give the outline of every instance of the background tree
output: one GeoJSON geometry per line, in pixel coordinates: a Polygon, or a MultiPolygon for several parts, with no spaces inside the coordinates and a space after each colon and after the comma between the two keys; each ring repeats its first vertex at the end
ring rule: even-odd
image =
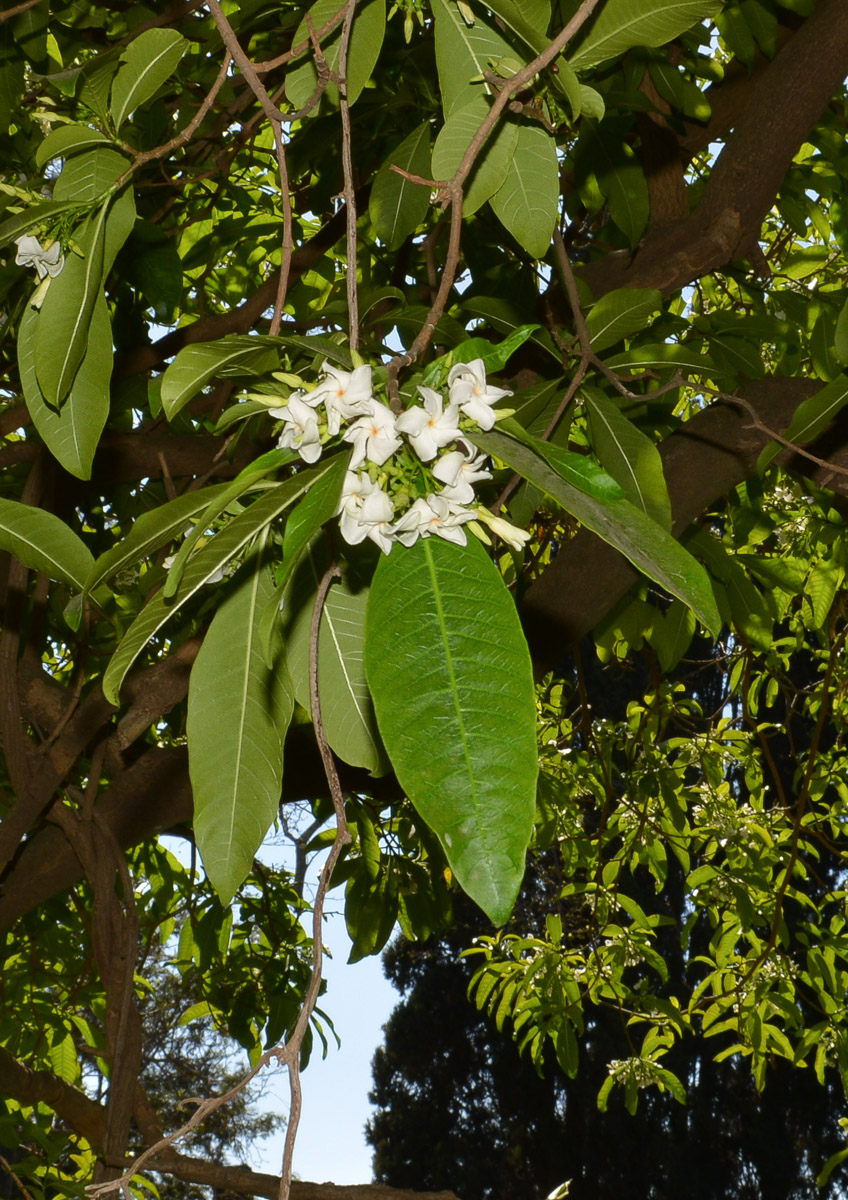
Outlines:
{"type": "Polygon", "coordinates": [[[560,893],[535,936],[514,925],[478,945],[477,1002],[513,1024],[535,1064],[553,1051],[566,1073],[577,1071],[584,1031],[611,1002],[626,1014],[626,1052],[610,1064],[600,1099],[633,1106],[645,1087],[683,1099],[674,1057],[694,1034],[749,1062],[760,1088],[773,1061],[848,1071],[845,1023],[843,661],[846,338],[845,112],[848,12],[841,0],[596,0],[340,2],[71,4],[26,0],[0,10],[3,408],[0,412],[0,726],[2,785],[0,926],[6,939],[0,1030],[1,1143],[29,1149],[20,1176],[33,1197],[141,1187],[144,1170],[254,1195],[288,1194],[299,1070],[319,1033],[321,901],[328,881],[344,887],[355,956],[381,950],[396,923],[419,939],[446,925],[458,886],[501,928],[511,916],[529,843],[560,856],[560,893]],[[173,945],[177,969],[201,991],[193,1017],[227,1030],[258,1070],[276,1060],[290,1071],[294,1102],[282,1181],[178,1150],[139,1081],[144,1039],[139,1000],[154,944],[173,945]],[[593,725],[549,672],[591,630],[604,658],[649,644],[657,656],[650,687],[611,723],[593,725]],[[302,924],[302,882],[255,860],[280,806],[297,800],[313,808],[300,856],[330,848],[310,939],[302,924]],[[670,678],[700,624],[726,662],[722,697],[703,719],[670,678]],[[663,938],[671,913],[688,913],[685,971],[672,978],[663,938]],[[157,842],[163,829],[191,833],[203,868],[181,869],[157,842]],[[109,1087],[90,1095],[81,1071],[93,1058],[109,1087]],[[774,761],[778,739],[788,739],[788,775],[774,761]]]}

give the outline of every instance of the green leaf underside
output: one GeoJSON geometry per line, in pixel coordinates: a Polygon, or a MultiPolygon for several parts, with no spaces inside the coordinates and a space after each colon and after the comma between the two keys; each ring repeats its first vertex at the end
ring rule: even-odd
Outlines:
{"type": "Polygon", "coordinates": [[[256,375],[275,369],[279,364],[279,352],[268,340],[246,335],[231,335],[214,342],[193,344],[182,349],[164,372],[161,391],[162,404],[168,419],[172,420],[187,402],[217,376],[256,375]]]}
{"type": "Polygon", "coordinates": [[[133,40],[122,55],[122,62],[112,86],[111,97],[111,111],[116,129],[120,127],[135,109],[147,102],[174,71],[188,46],[187,40],[174,29],[148,29],[133,40]]]}
{"type": "Polygon", "coordinates": [[[522,125],[518,129],[517,143],[503,183],[491,199],[491,207],[502,223],[520,245],[536,258],[543,258],[549,247],[556,218],[559,195],[559,172],[555,142],[546,132],[538,128],[522,125]]]}
{"type": "Polygon", "coordinates": [[[649,323],[651,316],[661,308],[663,295],[656,289],[618,289],[603,296],[586,315],[586,325],[593,351],[599,353],[629,335],[640,331],[649,323]]]}
{"type": "Polygon", "coordinates": [[[666,44],[696,22],[715,15],[722,6],[723,0],[606,0],[584,34],[576,40],[575,48],[567,49],[567,57],[573,67],[586,68],[616,56],[634,46],[653,47],[666,44]]]}
{"type": "Polygon", "coordinates": [[[593,447],[601,463],[621,485],[631,503],[642,510],[665,529],[670,531],[672,523],[671,505],[665,481],[661,457],[655,444],[621,413],[617,404],[593,388],[592,395],[584,394],[584,402],[588,412],[593,447]]]}
{"type": "Polygon", "coordinates": [[[561,476],[560,471],[564,452],[525,434],[521,443],[499,432],[475,436],[474,441],[555,499],[584,525],[621,552],[641,571],[690,607],[709,631],[717,635],[721,627],[721,621],[709,579],[703,567],[668,533],[626,499],[600,499],[580,491],[561,476]]]}
{"type": "MultiPolygon", "coordinates": [[[[358,7],[352,28],[348,52],[347,87],[349,104],[354,104],[370,78],[380,52],[385,34],[386,14],[385,0],[368,0],[358,7]]],[[[303,61],[299,60],[286,77],[286,96],[296,109],[303,108],[313,95],[318,85],[318,76],[311,48],[303,61]]],[[[340,9],[334,0],[317,0],[310,10],[311,21],[316,34],[340,9]]],[[[321,48],[330,71],[337,71],[341,33],[341,23],[323,40],[321,48]]],[[[309,38],[308,28],[305,19],[299,24],[292,43],[297,46],[309,38]]],[[[338,105],[339,100],[338,85],[330,83],[325,93],[331,104],[338,105]]]]}
{"type": "Polygon", "coordinates": [[[96,299],[89,328],[88,346],[68,396],[59,413],[46,403],[36,376],[35,359],[37,324],[44,317],[34,309],[28,308],[21,320],[18,342],[18,360],[24,399],[37,431],[52,454],[68,472],[82,479],[90,478],[94,455],[109,412],[109,383],[113,365],[111,327],[106,300],[102,293],[96,299]]]}
{"type": "Polygon", "coordinates": [[[250,543],[252,539],[291,505],[296,502],[306,489],[327,468],[320,468],[302,473],[262,495],[244,512],[234,519],[190,560],[185,569],[180,594],[169,604],[160,591],[153,597],[130,625],[108,666],[103,679],[104,694],[111,703],[118,705],[121,684],[132,663],[143,648],[184,604],[202,588],[211,576],[224,567],[250,543]]]}
{"type": "Polygon", "coordinates": [[[241,580],[220,606],[209,628],[191,674],[188,699],[187,731],[190,775],[194,799],[194,830],[206,873],[226,906],[249,872],[253,858],[275,818],[281,795],[284,738],[293,712],[293,701],[286,676],[277,663],[269,668],[260,649],[259,618],[274,591],[270,573],[256,557],[246,567],[241,580]]]}
{"type": "Polygon", "coordinates": [[[499,573],[475,538],[464,549],[432,537],[381,558],[375,574],[366,616],[365,666],[381,733],[400,782],[425,822],[437,833],[458,882],[497,925],[509,917],[523,875],[525,854],[531,833],[538,771],[532,674],[528,651],[515,609],[499,573]]]}
{"type": "Polygon", "coordinates": [[[392,250],[397,249],[425,218],[430,202],[430,196],[428,187],[410,182],[391,168],[393,163],[410,173],[431,179],[430,126],[425,120],[391,154],[375,177],[369,204],[369,211],[377,236],[392,250]]]}
{"type": "Polygon", "coordinates": [[[9,551],[26,567],[42,572],[51,578],[69,584],[81,592],[93,562],[93,556],[79,537],[58,517],[41,509],[14,501],[0,498],[0,550],[9,551]]]}
{"type": "MultiPolygon", "coordinates": [[[[499,124],[484,146],[467,181],[463,201],[463,214],[471,215],[498,191],[508,177],[519,134],[518,126],[510,120],[499,124]]],[[[482,93],[469,104],[451,113],[436,139],[432,157],[432,168],[435,178],[448,180],[453,177],[478,129],[487,116],[490,106],[488,99],[482,93]]]]}
{"type": "Polygon", "coordinates": [[[88,149],[97,144],[109,144],[108,139],[103,133],[83,125],[71,124],[54,129],[40,145],[36,154],[36,165],[41,168],[54,158],[67,157],[88,149]]]}
{"type": "Polygon", "coordinates": [[[473,26],[467,26],[454,0],[433,0],[432,7],[435,18],[435,36],[436,58],[444,115],[446,119],[479,97],[490,92],[481,77],[491,68],[491,63],[506,57],[515,58],[516,52],[511,45],[481,21],[476,21],[473,26]]]}
{"type": "MultiPolygon", "coordinates": [[[[382,748],[364,666],[364,624],[369,592],[367,588],[354,589],[346,579],[334,583],[327,596],[319,632],[318,671],[322,718],[328,742],[335,753],[346,763],[366,769],[373,774],[384,774],[389,766],[382,748]]],[[[309,682],[309,663],[312,617],[321,571],[315,552],[309,552],[297,572],[287,601],[294,611],[291,620],[284,628],[286,663],[298,703],[311,714],[312,710],[309,682]]]]}

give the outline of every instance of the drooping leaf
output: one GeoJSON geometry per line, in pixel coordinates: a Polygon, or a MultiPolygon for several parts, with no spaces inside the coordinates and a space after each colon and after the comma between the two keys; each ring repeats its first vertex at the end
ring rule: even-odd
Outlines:
{"type": "Polygon", "coordinates": [[[283,543],[283,562],[277,574],[277,586],[283,587],[307,544],[337,512],[345,473],[350,459],[350,453],[341,453],[326,463],[326,470],[313,484],[287,520],[283,543]]]}
{"type": "Polygon", "coordinates": [[[518,135],[514,153],[504,182],[491,199],[491,207],[502,223],[523,248],[536,258],[542,258],[549,248],[556,218],[559,198],[559,171],[555,140],[543,130],[535,126],[521,125],[518,129],[518,135]]]}
{"type": "MultiPolygon", "coordinates": [[[[519,127],[511,121],[501,121],[483,148],[465,185],[463,200],[463,213],[469,215],[477,211],[485,201],[492,197],[510,176],[510,170],[519,137],[519,127]]],[[[488,114],[490,105],[485,96],[481,94],[470,103],[452,112],[438,135],[433,149],[432,168],[436,179],[450,180],[454,175],[480,126],[488,114]]]]}
{"type": "Polygon", "coordinates": [[[426,121],[420,124],[389,156],[374,178],[369,204],[369,211],[377,235],[391,251],[397,249],[425,218],[430,202],[429,188],[409,181],[392,169],[394,164],[408,172],[426,178],[431,178],[430,123],[426,121]]]}
{"type": "Polygon", "coordinates": [[[322,471],[320,467],[302,473],[266,492],[201,548],[186,566],[179,595],[170,604],[159,591],[145,606],[127,630],[108,666],[103,679],[103,693],[111,703],[118,705],[120,688],[126,673],[142,649],[158,632],[213,576],[217,576],[263,530],[301,496],[322,471]]]}
{"type": "Polygon", "coordinates": [[[56,515],[38,508],[11,500],[0,498],[0,550],[9,551],[25,566],[32,570],[43,572],[51,578],[68,584],[81,591],[93,564],[93,556],[83,541],[56,515]]]}
{"type": "Polygon", "coordinates": [[[647,288],[631,289],[626,288],[612,291],[604,295],[586,314],[586,323],[593,351],[599,353],[622,339],[645,328],[654,313],[660,310],[662,303],[662,294],[656,289],[647,288]]]}
{"type": "Polygon", "coordinates": [[[144,31],[132,40],[121,56],[121,65],[112,84],[110,108],[115,127],[119,129],[135,109],[146,103],[173,72],[189,45],[188,41],[174,29],[152,28],[144,31]]]}
{"type": "Polygon", "coordinates": [[[475,443],[500,459],[555,499],[587,527],[626,556],[638,569],[691,607],[706,628],[717,635],[721,622],[709,580],[703,567],[663,528],[624,498],[598,498],[578,489],[564,478],[563,462],[566,452],[531,437],[522,430],[522,442],[497,431],[474,436],[475,443]]]}
{"type": "Polygon", "coordinates": [[[215,377],[249,376],[268,372],[279,365],[279,353],[274,340],[249,335],[230,335],[215,342],[194,344],[181,349],[162,377],[161,399],[166,414],[171,421],[185,404],[215,377]]]}
{"type": "Polygon", "coordinates": [[[475,538],[462,548],[431,537],[381,558],[374,577],[366,617],[365,666],[381,732],[399,781],[425,822],[436,832],[459,883],[497,925],[507,920],[520,885],[533,819],[538,768],[531,662],[514,605],[496,568],[475,538]]]}
{"type": "MultiPolygon", "coordinates": [[[[358,99],[369,79],[379,56],[385,34],[386,14],[385,0],[367,0],[357,8],[353,24],[348,51],[347,84],[348,101],[352,105],[358,99]]],[[[299,60],[286,76],[286,96],[295,109],[303,108],[314,94],[318,85],[318,76],[311,47],[306,53],[305,61],[299,60]]],[[[340,9],[334,0],[317,0],[310,10],[310,17],[316,34],[340,9]]],[[[342,23],[321,42],[321,48],[330,71],[337,71],[342,23]]],[[[292,43],[297,46],[309,38],[308,27],[304,18],[298,26],[292,43]]],[[[330,82],[325,91],[326,98],[336,107],[339,102],[338,86],[330,82]]]]}
{"type": "Polygon", "coordinates": [[[476,20],[473,26],[467,26],[454,0],[433,0],[432,7],[435,19],[435,36],[436,58],[444,116],[447,120],[453,113],[489,93],[489,88],[482,80],[484,73],[490,70],[492,62],[515,57],[515,50],[510,44],[481,20],[476,20]]]}
{"type": "Polygon", "coordinates": [[[70,390],[75,376],[89,345],[89,327],[96,300],[102,296],[103,263],[107,209],[105,204],[90,219],[77,241],[82,254],[70,254],[66,256],[64,269],[51,282],[42,306],[36,329],[35,348],[35,363],[39,386],[46,402],[53,408],[59,408],[70,390]]]}
{"type": "Polygon", "coordinates": [[[113,363],[111,325],[105,297],[100,293],[94,304],[85,354],[73,382],[70,393],[59,412],[48,405],[42,393],[36,373],[35,349],[39,322],[44,319],[43,314],[32,308],[26,310],[20,324],[18,340],[18,362],[24,399],[37,431],[52,454],[68,472],[82,479],[90,478],[94,455],[108,416],[110,403],[109,386],[113,363]]]}
{"type": "Polygon", "coordinates": [[[670,531],[672,523],[671,505],[665,480],[660,454],[654,442],[624,416],[617,404],[597,388],[583,390],[583,398],[589,417],[592,445],[602,465],[622,487],[631,503],[643,511],[665,529],[670,531]]]}
{"type": "MultiPolygon", "coordinates": [[[[322,719],[329,744],[339,758],[350,765],[364,768],[376,775],[384,774],[389,766],[379,735],[372,700],[366,679],[363,652],[368,588],[344,579],[334,583],[327,596],[319,633],[318,672],[322,719]]],[[[295,574],[287,596],[283,625],[286,664],[298,703],[311,714],[312,710],[309,681],[310,644],[313,609],[322,571],[317,548],[306,554],[295,574]]]]}
{"type": "Polygon", "coordinates": [[[568,47],[566,53],[573,67],[584,69],[616,56],[635,46],[656,47],[667,43],[699,21],[715,16],[723,4],[723,0],[608,0],[597,9],[594,17],[568,47]]]}
{"type": "Polygon", "coordinates": [[[237,583],[216,612],[192,669],[188,698],[187,733],[190,775],[194,801],[194,831],[207,875],[225,906],[250,871],[253,858],[275,818],[280,801],[283,767],[283,744],[294,706],[286,675],[278,662],[269,668],[261,651],[258,629],[259,618],[274,590],[270,572],[257,553],[245,566],[237,583]]]}

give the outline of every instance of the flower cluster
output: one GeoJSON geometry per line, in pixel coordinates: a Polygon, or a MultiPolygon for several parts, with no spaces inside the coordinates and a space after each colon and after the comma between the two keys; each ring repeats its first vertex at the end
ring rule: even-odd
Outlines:
{"type": "Polygon", "coordinates": [[[323,362],[323,378],[313,390],[293,392],[285,406],[269,410],[271,415],[285,422],[277,445],[295,450],[309,464],[318,461],[326,442],[339,436],[353,448],[338,510],[342,537],[353,546],[369,538],[388,554],[396,541],[409,547],[420,537],[435,535],[460,545],[466,545],[465,523],[481,519],[514,546],[521,546],[528,536],[480,506],[469,507],[475,497],[474,484],[491,478],[486,459],[463,434],[475,429],[491,431],[496,419],[494,403],[512,392],[488,385],[483,359],[455,365],[448,374],[448,402],[432,387],[418,386],[422,403],[398,415],[373,395],[371,366],[363,365],[348,373],[323,362]]]}

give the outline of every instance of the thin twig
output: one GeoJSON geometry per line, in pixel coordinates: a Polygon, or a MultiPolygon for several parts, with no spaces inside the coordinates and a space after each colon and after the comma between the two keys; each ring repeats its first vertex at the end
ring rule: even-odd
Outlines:
{"type": "Polygon", "coordinates": [[[0,23],[4,22],[34,7],[43,2],[43,0],[23,0],[23,2],[16,5],[9,9],[0,12],[0,23]]]}
{"type": "Polygon", "coordinates": [[[347,264],[346,277],[349,324],[349,342],[351,351],[356,352],[359,346],[359,321],[357,283],[357,214],[353,174],[350,115],[347,74],[348,52],[355,9],[357,0],[348,0],[340,42],[338,66],[341,122],[342,126],[342,160],[344,180],[344,196],[346,204],[346,244],[347,264]]]}
{"type": "Polygon", "coordinates": [[[281,265],[273,315],[269,331],[273,337],[279,333],[287,293],[293,249],[293,218],[284,141],[281,123],[272,121],[280,180],[281,200],[283,211],[283,234],[281,254],[281,265]]]}
{"type": "Polygon", "coordinates": [[[705,387],[704,391],[715,398],[739,407],[749,415],[752,426],[794,453],[814,463],[821,468],[838,475],[848,476],[848,469],[840,466],[828,460],[820,458],[784,436],[762,422],[752,405],[744,398],[705,387]]]}
{"type": "MultiPolygon", "coordinates": [[[[15,1173],[12,1164],[2,1155],[0,1155],[0,1162],[10,1179],[12,1179],[26,1200],[33,1200],[32,1195],[15,1173]]],[[[32,3],[22,7],[32,7],[32,3]]]]}
{"type": "Polygon", "coordinates": [[[243,49],[234,31],[217,0],[207,0],[208,6],[223,41],[239,68],[245,80],[270,121],[285,121],[286,117],[271,100],[249,57],[243,49]]]}

